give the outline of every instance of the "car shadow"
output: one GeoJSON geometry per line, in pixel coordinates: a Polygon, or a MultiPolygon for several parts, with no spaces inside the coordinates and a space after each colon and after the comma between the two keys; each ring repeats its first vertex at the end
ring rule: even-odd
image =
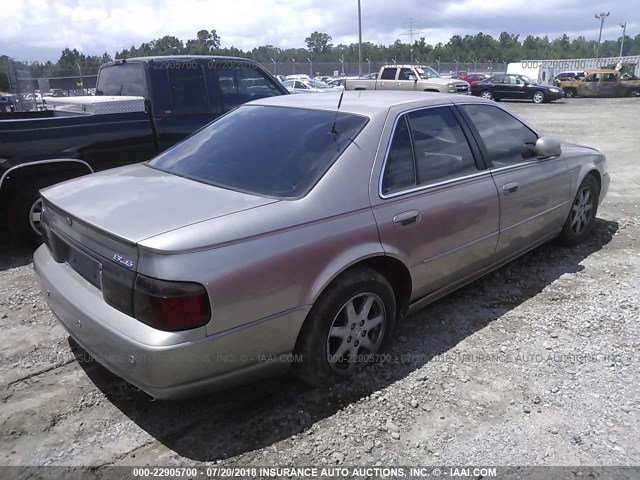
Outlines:
{"type": "Polygon", "coordinates": [[[24,246],[17,245],[13,242],[0,240],[0,271],[3,271],[18,267],[27,265],[32,262],[35,249],[24,246]]]}
{"type": "Polygon", "coordinates": [[[549,244],[544,245],[399,322],[396,332],[396,340],[390,347],[390,360],[370,366],[349,380],[331,389],[311,389],[289,375],[270,379],[195,399],[180,401],[153,401],[96,363],[81,363],[83,368],[94,383],[118,409],[161,443],[181,456],[196,461],[213,461],[243,454],[301,434],[317,422],[334,414],[341,409],[408,376],[438,356],[446,353],[463,340],[541,292],[561,276],[583,270],[582,260],[609,244],[618,228],[618,222],[597,219],[592,236],[583,244],[570,248],[549,244]]]}

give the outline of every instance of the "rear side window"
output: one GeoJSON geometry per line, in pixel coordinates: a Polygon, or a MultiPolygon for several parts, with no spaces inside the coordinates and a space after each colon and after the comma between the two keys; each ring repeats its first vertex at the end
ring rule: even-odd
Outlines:
{"type": "MultiPolygon", "coordinates": [[[[219,83],[222,96],[223,106],[224,111],[228,111],[240,105],[252,100],[279,95],[281,95],[281,92],[276,85],[273,80],[266,75],[258,68],[248,64],[244,67],[239,65],[234,68],[219,68],[218,73],[219,83]]],[[[305,88],[296,85],[296,88],[305,88]]]]}
{"type": "Polygon", "coordinates": [[[485,150],[494,167],[500,167],[525,161],[522,153],[526,144],[535,145],[538,138],[534,132],[521,122],[498,107],[487,105],[464,105],[459,107],[466,113],[479,133],[481,144],[484,144],[485,150]]]}
{"type": "Polygon", "coordinates": [[[401,117],[397,123],[385,165],[382,183],[382,193],[386,195],[419,186],[426,185],[472,174],[478,171],[471,149],[460,125],[449,107],[431,108],[411,112],[401,117]]]}
{"type": "Polygon", "coordinates": [[[307,194],[353,141],[369,120],[365,117],[349,114],[327,111],[293,108],[244,105],[214,122],[188,139],[151,160],[148,165],[164,171],[221,187],[263,196],[282,198],[297,198],[307,194]],[[331,132],[335,119],[335,133],[331,132]]]}
{"type": "Polygon", "coordinates": [[[457,120],[449,108],[433,108],[408,113],[408,119],[413,139],[419,185],[426,184],[475,173],[478,169],[466,138],[457,120]]]}
{"type": "Polygon", "coordinates": [[[96,90],[98,95],[117,96],[140,96],[148,98],[148,94],[146,86],[144,66],[140,63],[124,63],[104,67],[100,69],[96,90]]]}
{"type": "Polygon", "coordinates": [[[383,176],[382,189],[382,194],[389,194],[409,188],[416,185],[415,166],[410,134],[405,117],[403,115],[398,121],[387,157],[383,176]]]}
{"type": "Polygon", "coordinates": [[[173,104],[173,113],[177,114],[202,113],[210,112],[209,101],[205,81],[201,65],[197,64],[190,68],[172,68],[167,70],[169,77],[170,87],[173,104]]]}

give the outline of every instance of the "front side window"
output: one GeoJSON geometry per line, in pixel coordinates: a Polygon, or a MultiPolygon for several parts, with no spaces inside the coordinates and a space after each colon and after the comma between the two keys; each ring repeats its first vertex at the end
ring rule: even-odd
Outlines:
{"type": "Polygon", "coordinates": [[[397,79],[402,80],[410,80],[412,76],[415,77],[415,75],[412,69],[408,68],[401,68],[399,78],[397,79]]]}
{"type": "Polygon", "coordinates": [[[244,105],[220,118],[189,138],[151,160],[146,164],[157,169],[219,187],[263,196],[281,198],[298,198],[308,193],[357,136],[367,122],[368,118],[357,115],[310,109],[244,105]]]}
{"type": "Polygon", "coordinates": [[[383,80],[394,80],[395,78],[397,68],[385,68],[383,71],[380,79],[383,80]]]}
{"type": "Polygon", "coordinates": [[[460,107],[466,114],[479,133],[481,143],[484,145],[487,154],[494,167],[501,167],[525,161],[523,154],[526,144],[530,147],[534,146],[538,138],[534,132],[521,122],[500,108],[488,105],[464,105],[460,107]]]}
{"type": "Polygon", "coordinates": [[[236,107],[249,101],[261,98],[269,97],[282,94],[272,79],[268,77],[258,68],[252,68],[251,64],[245,67],[239,66],[232,68],[221,68],[217,69],[224,110],[228,111],[236,107]]]}

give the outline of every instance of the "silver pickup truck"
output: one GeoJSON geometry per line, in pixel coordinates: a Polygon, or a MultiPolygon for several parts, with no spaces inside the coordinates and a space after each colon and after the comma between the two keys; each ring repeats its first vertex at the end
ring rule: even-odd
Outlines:
{"type": "Polygon", "coordinates": [[[345,90],[396,90],[419,91],[449,93],[470,94],[470,86],[468,82],[462,80],[446,79],[441,77],[436,71],[429,67],[419,67],[408,65],[387,65],[382,67],[376,79],[347,79],[345,83],[345,90]]]}

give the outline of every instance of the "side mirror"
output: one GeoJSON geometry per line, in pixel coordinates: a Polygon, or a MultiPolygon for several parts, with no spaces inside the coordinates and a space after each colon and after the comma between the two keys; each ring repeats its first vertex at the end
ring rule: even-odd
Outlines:
{"type": "Polygon", "coordinates": [[[536,155],[540,158],[547,158],[561,155],[561,144],[559,140],[555,137],[545,136],[547,137],[542,137],[537,140],[535,146],[535,151],[536,155]]]}

